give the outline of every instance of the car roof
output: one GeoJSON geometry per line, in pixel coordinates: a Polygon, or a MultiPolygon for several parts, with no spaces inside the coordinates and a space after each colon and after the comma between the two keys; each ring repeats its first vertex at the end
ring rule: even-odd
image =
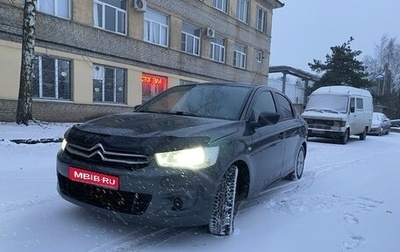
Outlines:
{"type": "Polygon", "coordinates": [[[251,87],[249,88],[255,89],[264,88],[268,90],[277,92],[282,93],[281,91],[275,88],[268,86],[265,84],[248,83],[244,82],[204,82],[202,83],[193,83],[183,84],[186,85],[219,85],[234,86],[251,87]]]}

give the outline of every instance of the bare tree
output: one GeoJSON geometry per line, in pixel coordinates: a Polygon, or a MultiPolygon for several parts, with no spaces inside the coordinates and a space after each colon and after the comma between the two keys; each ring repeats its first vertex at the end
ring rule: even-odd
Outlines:
{"type": "Polygon", "coordinates": [[[364,62],[367,67],[367,71],[372,75],[372,81],[378,83],[382,83],[385,90],[387,91],[383,93],[390,93],[393,91],[399,91],[400,85],[400,44],[396,40],[396,38],[391,38],[386,35],[382,36],[382,37],[379,45],[375,44],[375,55],[365,57],[364,62]]]}
{"type": "Polygon", "coordinates": [[[21,61],[20,80],[19,92],[17,109],[16,120],[16,124],[25,124],[27,125],[29,121],[33,119],[32,112],[32,90],[35,74],[34,69],[34,65],[35,29],[36,7],[36,0],[25,0],[24,8],[23,23],[22,53],[21,61]]]}

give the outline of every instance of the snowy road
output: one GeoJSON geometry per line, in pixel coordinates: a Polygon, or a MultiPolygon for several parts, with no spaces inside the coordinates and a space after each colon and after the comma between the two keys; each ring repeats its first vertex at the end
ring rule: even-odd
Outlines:
{"type": "Polygon", "coordinates": [[[60,143],[26,145],[10,143],[12,134],[4,134],[4,126],[0,138],[0,252],[15,251],[89,251],[93,252],[114,251],[239,251],[247,250],[256,251],[325,251],[398,251],[397,241],[400,237],[400,199],[399,195],[400,167],[400,132],[381,137],[368,136],[364,142],[352,137],[347,145],[340,145],[318,140],[310,141],[304,176],[299,182],[281,181],[256,199],[243,204],[236,219],[235,233],[229,237],[217,237],[207,234],[204,227],[192,228],[158,228],[134,226],[117,219],[101,217],[67,202],[60,198],[56,192],[55,157],[60,143]]]}

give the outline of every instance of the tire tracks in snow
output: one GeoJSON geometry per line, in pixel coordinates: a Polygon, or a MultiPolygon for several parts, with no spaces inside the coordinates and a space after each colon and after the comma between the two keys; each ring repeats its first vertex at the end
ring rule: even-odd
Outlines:
{"type": "Polygon", "coordinates": [[[53,202],[60,199],[60,197],[61,196],[52,194],[44,197],[37,197],[29,199],[25,199],[17,201],[4,204],[0,204],[0,214],[1,214],[16,210],[24,210],[24,209],[44,204],[48,203],[53,202]]]}
{"type": "Polygon", "coordinates": [[[284,199],[290,198],[292,196],[301,191],[304,191],[311,187],[315,181],[319,178],[326,176],[334,172],[339,171],[344,169],[350,165],[358,163],[363,159],[355,159],[351,161],[345,161],[332,163],[329,165],[319,166],[316,168],[308,170],[305,168],[303,176],[300,180],[295,181],[285,180],[278,181],[274,184],[268,189],[260,193],[256,197],[244,202],[241,205],[239,211],[240,212],[248,208],[255,207],[266,203],[273,202],[278,202],[284,199]]]}
{"type": "Polygon", "coordinates": [[[137,252],[152,246],[160,244],[180,235],[190,232],[198,228],[199,227],[185,228],[156,228],[148,226],[143,226],[125,235],[110,241],[88,251],[91,252],[122,252],[126,251],[133,252],[137,252]]]}

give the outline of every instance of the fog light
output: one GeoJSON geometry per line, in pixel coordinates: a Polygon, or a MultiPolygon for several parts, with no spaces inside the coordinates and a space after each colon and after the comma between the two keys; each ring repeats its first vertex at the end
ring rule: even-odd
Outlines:
{"type": "Polygon", "coordinates": [[[173,206],[174,210],[181,210],[183,205],[183,203],[182,199],[178,197],[174,197],[173,200],[173,206]]]}

